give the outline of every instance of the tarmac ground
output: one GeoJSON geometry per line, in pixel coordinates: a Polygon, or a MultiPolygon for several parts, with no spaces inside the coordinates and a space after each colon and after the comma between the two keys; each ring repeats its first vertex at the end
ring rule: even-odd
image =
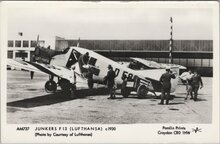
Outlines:
{"type": "Polygon", "coordinates": [[[178,85],[174,99],[170,101],[170,105],[158,105],[160,99],[150,94],[145,99],[138,99],[135,93],[133,93],[127,98],[123,98],[118,90],[114,100],[108,99],[109,95],[104,87],[95,85],[94,90],[88,90],[85,85],[84,87],[80,86],[79,98],[74,99],[64,96],[62,92],[58,92],[54,94],[48,93],[44,90],[44,84],[48,79],[48,75],[39,74],[35,73],[33,81],[30,78],[30,73],[25,71],[7,70],[7,123],[14,124],[117,124],[158,123],[177,123],[204,124],[212,122],[212,84],[213,78],[207,77],[202,77],[204,85],[204,87],[199,90],[198,100],[196,102],[192,100],[184,100],[186,93],[186,87],[183,85],[178,85]]]}

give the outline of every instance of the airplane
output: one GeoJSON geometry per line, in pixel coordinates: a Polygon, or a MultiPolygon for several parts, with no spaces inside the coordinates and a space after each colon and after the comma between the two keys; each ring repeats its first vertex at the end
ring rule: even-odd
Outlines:
{"type": "Polygon", "coordinates": [[[176,68],[177,66],[179,69],[180,70],[184,70],[188,69],[184,66],[176,64],[161,63],[157,63],[157,62],[141,58],[135,57],[130,57],[130,62],[125,63],[121,63],[132,69],[136,70],[140,70],[143,69],[141,70],[156,69],[164,69],[168,67],[172,68],[172,67],[176,68]]]}
{"type": "Polygon", "coordinates": [[[130,62],[121,62],[121,64],[126,66],[127,67],[137,71],[146,71],[144,70],[148,71],[148,73],[154,72],[155,69],[166,69],[167,67],[172,68],[178,68],[179,70],[179,75],[182,72],[183,72],[179,78],[183,83],[184,79],[185,74],[184,76],[182,75],[187,73],[182,71],[187,71],[185,70],[188,69],[184,66],[176,64],[160,63],[156,63],[158,62],[148,60],[141,58],[134,57],[130,57],[130,62]]]}
{"type": "MultiPolygon", "coordinates": [[[[62,51],[58,51],[51,49],[46,48],[38,46],[39,35],[37,39],[37,44],[35,48],[34,55],[34,61],[32,62],[24,61],[8,60],[8,65],[21,68],[25,70],[29,70],[33,73],[36,72],[45,73],[49,75],[49,80],[45,84],[45,88],[46,92],[56,92],[59,85],[63,92],[69,92],[71,98],[77,98],[77,89],[76,85],[78,81],[83,81],[87,80],[86,75],[83,74],[83,69],[91,70],[93,74],[93,82],[92,84],[88,82],[88,87],[93,89],[93,84],[94,83],[104,84],[103,78],[104,79],[107,73],[109,63],[112,66],[116,76],[115,79],[115,84],[118,89],[121,89],[121,93],[123,97],[128,97],[132,91],[137,92],[138,97],[142,98],[146,96],[148,92],[156,93],[154,92],[161,92],[161,88],[162,84],[160,83],[159,78],[165,70],[158,69],[160,70],[155,69],[153,74],[146,71],[141,73],[131,69],[101,55],[93,51],[84,48],[78,47],[68,47],[62,51]],[[80,56],[84,55],[89,52],[89,59],[86,65],[80,65],[79,60],[80,56]],[[57,77],[57,82],[55,82],[54,77],[57,77]]],[[[172,84],[171,93],[175,91],[177,85],[178,79],[176,78],[171,81],[172,84]]],[[[178,77],[179,73],[178,68],[172,68],[173,73],[178,77]]]]}

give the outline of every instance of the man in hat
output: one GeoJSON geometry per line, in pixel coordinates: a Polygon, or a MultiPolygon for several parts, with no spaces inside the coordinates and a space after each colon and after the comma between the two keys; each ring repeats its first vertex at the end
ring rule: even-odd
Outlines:
{"type": "Polygon", "coordinates": [[[164,103],[164,99],[166,99],[166,103],[168,106],[170,97],[171,82],[171,78],[173,78],[174,80],[175,76],[172,72],[168,66],[166,69],[166,72],[163,74],[162,75],[160,78],[160,81],[162,85],[161,96],[161,102],[159,104],[163,105],[164,103]]]}
{"type": "Polygon", "coordinates": [[[192,83],[191,81],[192,86],[192,90],[194,94],[194,97],[190,99],[194,99],[195,102],[197,99],[198,91],[200,86],[200,90],[203,86],[203,83],[201,77],[197,72],[198,71],[194,71],[194,75],[192,77],[192,83]]]}
{"type": "Polygon", "coordinates": [[[85,73],[89,70],[87,69],[82,66],[87,65],[89,58],[89,54],[87,51],[86,53],[80,56],[78,60],[80,71],[81,69],[81,73],[85,75],[85,73]]]}
{"type": "Polygon", "coordinates": [[[109,89],[110,95],[109,99],[114,99],[115,98],[114,91],[113,86],[114,88],[115,81],[114,83],[115,76],[115,72],[113,71],[113,67],[110,65],[108,65],[108,71],[106,76],[105,79],[106,80],[108,89],[109,89]]]}

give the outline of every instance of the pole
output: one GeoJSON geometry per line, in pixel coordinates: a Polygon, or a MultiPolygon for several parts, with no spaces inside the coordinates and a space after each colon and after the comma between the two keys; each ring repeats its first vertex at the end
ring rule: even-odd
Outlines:
{"type": "Polygon", "coordinates": [[[170,18],[171,25],[170,30],[171,30],[170,33],[170,37],[169,50],[169,63],[172,64],[173,62],[172,54],[173,46],[173,20],[171,16],[170,18]]]}

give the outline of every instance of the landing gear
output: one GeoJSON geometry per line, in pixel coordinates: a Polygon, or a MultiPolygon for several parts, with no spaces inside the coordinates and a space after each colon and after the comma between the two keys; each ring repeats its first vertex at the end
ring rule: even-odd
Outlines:
{"type": "Polygon", "coordinates": [[[128,87],[127,86],[127,81],[128,80],[124,79],[122,84],[121,93],[124,98],[127,98],[130,94],[132,90],[132,88],[128,87]]]}
{"type": "Polygon", "coordinates": [[[89,89],[92,89],[94,85],[93,79],[88,79],[87,81],[89,89]]]}
{"type": "Polygon", "coordinates": [[[58,83],[62,90],[62,91],[64,94],[69,96],[73,99],[77,98],[76,91],[76,85],[69,82],[68,80],[64,79],[60,79],[58,83]]]}
{"type": "Polygon", "coordinates": [[[128,88],[122,88],[121,91],[121,93],[124,98],[127,98],[130,94],[131,90],[128,88]]]}
{"type": "Polygon", "coordinates": [[[55,81],[51,80],[47,81],[45,84],[45,88],[46,92],[51,93],[55,93],[57,89],[57,85],[55,81]]]}
{"type": "Polygon", "coordinates": [[[137,90],[137,91],[138,98],[143,98],[147,95],[148,91],[148,88],[144,85],[140,85],[137,90]]]}
{"type": "Polygon", "coordinates": [[[71,84],[68,80],[64,79],[60,79],[58,82],[58,83],[61,88],[63,92],[64,90],[64,92],[69,90],[71,86],[71,84]]]}
{"type": "Polygon", "coordinates": [[[76,85],[72,85],[70,89],[70,96],[72,99],[76,99],[77,98],[76,89],[76,85]]]}

